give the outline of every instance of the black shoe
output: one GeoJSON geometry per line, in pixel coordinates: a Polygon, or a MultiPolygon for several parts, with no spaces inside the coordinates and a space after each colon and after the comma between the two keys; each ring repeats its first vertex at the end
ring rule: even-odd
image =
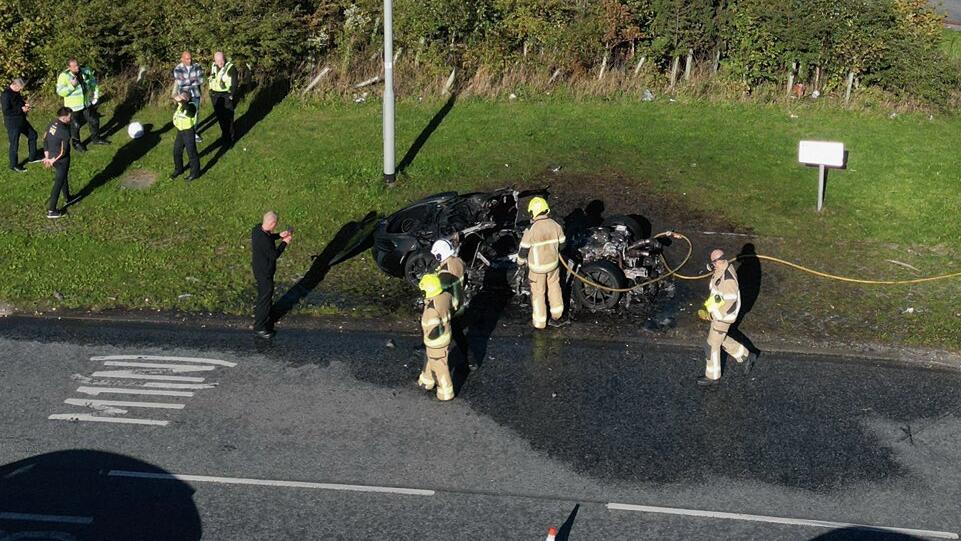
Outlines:
{"type": "Polygon", "coordinates": [[[184,171],[175,171],[168,177],[172,180],[176,179],[178,177],[183,174],[184,171]]]}
{"type": "Polygon", "coordinates": [[[741,364],[742,371],[744,375],[749,375],[752,371],[755,363],[758,357],[756,353],[750,351],[747,357],[741,364]]]}
{"type": "Polygon", "coordinates": [[[18,165],[10,168],[12,171],[20,173],[26,173],[27,171],[26,169],[18,165]]]}
{"type": "Polygon", "coordinates": [[[702,376],[697,379],[697,385],[701,387],[709,387],[717,385],[720,383],[720,379],[710,379],[704,376],[702,376]]]}
{"type": "Polygon", "coordinates": [[[198,179],[199,177],[200,176],[195,176],[191,174],[187,177],[185,179],[186,182],[190,182],[198,179]]]}
{"type": "Polygon", "coordinates": [[[97,139],[93,139],[91,143],[95,145],[107,145],[111,144],[109,140],[103,138],[99,138],[97,139]]]}
{"type": "Polygon", "coordinates": [[[273,331],[261,330],[254,333],[259,338],[268,340],[273,338],[277,332],[273,331]]]}
{"type": "Polygon", "coordinates": [[[74,204],[80,201],[83,198],[79,195],[76,195],[72,196],[68,196],[64,206],[65,208],[74,204]]]}
{"type": "Polygon", "coordinates": [[[63,213],[57,210],[51,210],[53,211],[48,211],[46,217],[50,219],[55,219],[63,217],[63,213]]]}

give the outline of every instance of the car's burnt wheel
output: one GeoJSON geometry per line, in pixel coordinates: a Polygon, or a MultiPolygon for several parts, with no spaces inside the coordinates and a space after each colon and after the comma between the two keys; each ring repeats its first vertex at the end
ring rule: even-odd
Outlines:
{"type": "Polygon", "coordinates": [[[643,238],[644,230],[639,222],[630,216],[622,215],[614,215],[605,219],[602,224],[603,227],[609,227],[624,226],[630,231],[635,241],[639,240],[643,238]]]}
{"type": "MultiPolygon", "coordinates": [[[[613,309],[621,300],[623,293],[607,291],[585,283],[575,278],[573,289],[574,300],[580,308],[593,312],[613,309]]],[[[626,279],[623,273],[614,263],[607,261],[597,261],[584,265],[577,274],[597,284],[607,288],[620,289],[625,287],[626,279]]]]}
{"type": "Polygon", "coordinates": [[[413,285],[417,286],[422,276],[431,270],[435,264],[435,259],[429,251],[423,250],[409,254],[405,260],[404,265],[404,274],[407,281],[413,285]]]}

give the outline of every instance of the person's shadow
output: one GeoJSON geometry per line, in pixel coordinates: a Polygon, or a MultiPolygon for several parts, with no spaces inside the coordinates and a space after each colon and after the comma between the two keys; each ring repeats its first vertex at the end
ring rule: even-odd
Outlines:
{"type": "Polygon", "coordinates": [[[510,268],[498,268],[488,267],[484,273],[482,283],[468,305],[463,316],[463,326],[466,330],[467,353],[475,365],[480,368],[486,360],[489,342],[497,326],[500,319],[506,311],[514,296],[511,284],[515,270],[510,268]]]}
{"type": "MultiPolygon", "coordinates": [[[[234,129],[235,133],[235,144],[240,142],[257,124],[268,116],[275,106],[284,100],[290,92],[291,85],[289,79],[279,79],[260,88],[255,95],[249,106],[242,116],[235,119],[234,129]]],[[[205,174],[214,167],[219,161],[232,147],[226,144],[222,135],[217,144],[209,145],[200,152],[200,158],[206,157],[215,147],[218,152],[202,167],[202,174],[205,174]]]]}
{"type": "Polygon", "coordinates": [[[271,322],[275,323],[287,315],[293,308],[322,282],[333,266],[347,260],[372,247],[373,243],[373,233],[380,217],[376,212],[372,211],[358,221],[352,221],[342,226],[320,254],[313,256],[313,263],[303,277],[286,292],[273,306],[271,313],[271,322]]]}
{"type": "Polygon", "coordinates": [[[454,106],[458,96],[458,91],[453,91],[445,103],[424,128],[407,151],[397,166],[396,171],[400,173],[410,166],[422,148],[437,129],[454,106]]]}
{"type": "Polygon", "coordinates": [[[92,450],[67,450],[34,456],[0,467],[0,527],[0,539],[115,540],[160,541],[196,541],[202,538],[202,523],[193,497],[194,489],[158,467],[124,455],[92,450]],[[42,517],[56,517],[61,520],[51,521],[42,517]]]}
{"type": "Polygon", "coordinates": [[[161,142],[162,135],[173,128],[173,124],[169,122],[157,131],[153,130],[153,125],[149,124],[143,125],[144,133],[140,138],[131,140],[118,149],[111,161],[106,167],[89,180],[87,184],[77,193],[79,197],[78,202],[90,195],[97,189],[111,180],[119,177],[134,163],[140,160],[161,142]]]}
{"type": "Polygon", "coordinates": [[[760,261],[757,257],[756,248],[753,243],[747,243],[742,248],[741,252],[737,255],[738,261],[737,273],[741,304],[738,317],[730,329],[728,334],[734,339],[756,354],[760,354],[760,350],[756,346],[740,329],[740,325],[753,308],[759,296],[763,274],[760,261]]]}
{"type": "Polygon", "coordinates": [[[100,131],[103,136],[108,137],[112,136],[121,130],[132,121],[136,113],[142,109],[146,104],[149,97],[149,93],[147,88],[140,84],[135,83],[130,85],[126,93],[122,102],[116,106],[109,121],[102,126],[100,131]]]}

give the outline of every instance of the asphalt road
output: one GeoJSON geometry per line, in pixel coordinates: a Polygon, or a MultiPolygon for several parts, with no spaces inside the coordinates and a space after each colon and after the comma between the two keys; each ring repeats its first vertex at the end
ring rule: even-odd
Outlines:
{"type": "Polygon", "coordinates": [[[499,330],[487,346],[480,369],[467,375],[456,401],[442,404],[413,387],[422,360],[416,337],[332,330],[281,332],[270,347],[258,347],[246,332],[168,327],[7,319],[0,321],[0,540],[29,539],[69,540],[456,539],[543,540],[549,525],[562,527],[558,539],[760,539],[767,540],[956,538],[961,529],[961,374],[849,359],[766,354],[749,377],[732,368],[719,388],[707,391],[695,387],[700,347],[681,348],[609,341],[573,341],[550,332],[520,339],[499,330]],[[922,531],[901,534],[844,528],[847,523],[922,531]]]}

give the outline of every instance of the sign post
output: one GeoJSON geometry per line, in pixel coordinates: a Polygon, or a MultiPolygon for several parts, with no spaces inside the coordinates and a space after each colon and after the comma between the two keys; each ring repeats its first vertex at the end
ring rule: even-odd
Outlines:
{"type": "Polygon", "coordinates": [[[845,168],[845,151],[843,143],[837,142],[805,141],[801,141],[799,145],[799,163],[819,167],[819,183],[818,188],[817,211],[821,211],[824,204],[826,188],[827,168],[845,168]]]}

